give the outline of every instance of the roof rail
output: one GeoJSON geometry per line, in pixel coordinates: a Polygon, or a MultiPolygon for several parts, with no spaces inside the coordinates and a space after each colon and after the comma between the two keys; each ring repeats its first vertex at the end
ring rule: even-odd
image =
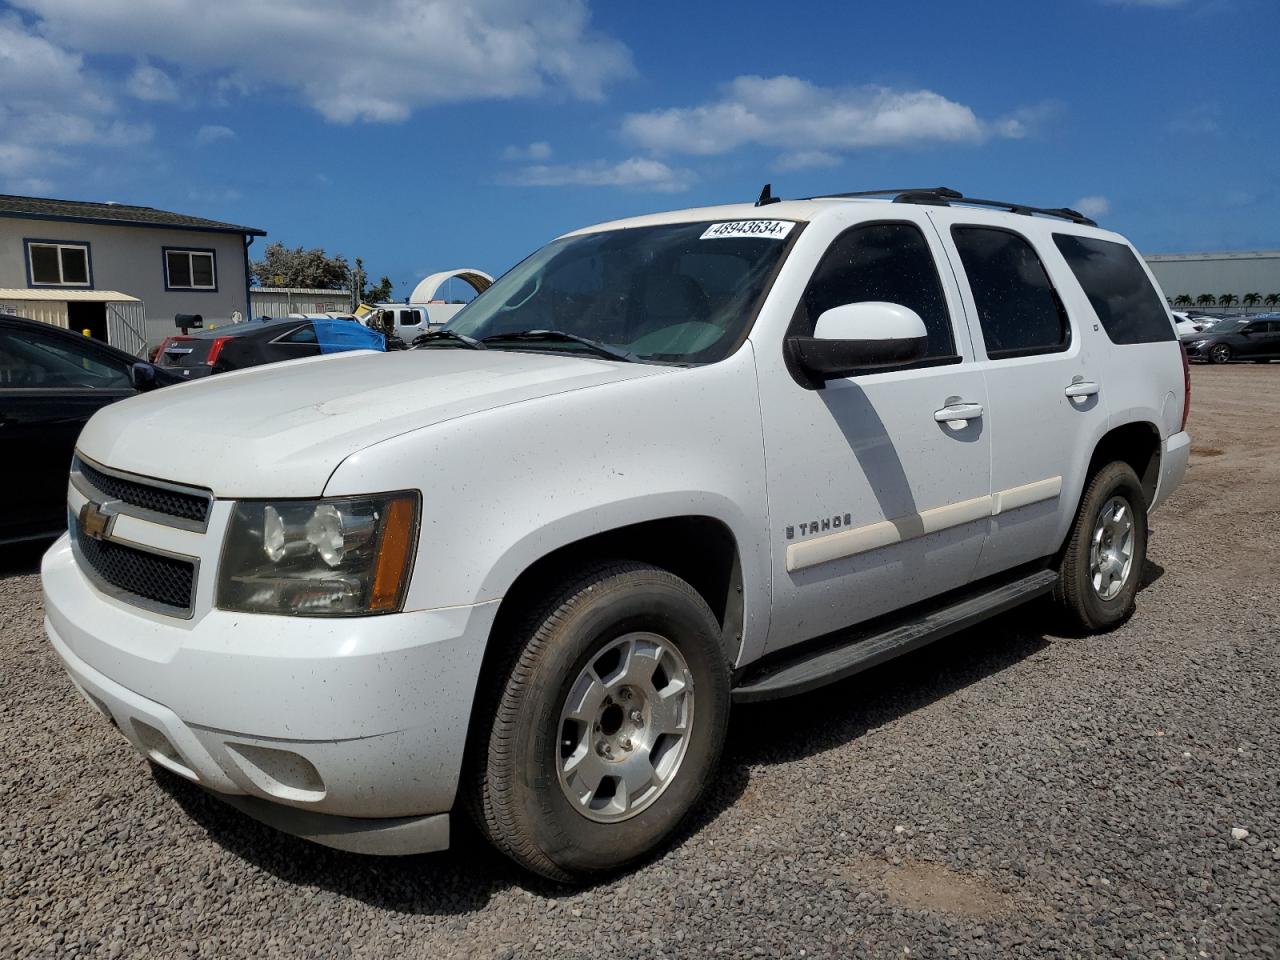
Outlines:
{"type": "Polygon", "coordinates": [[[946,205],[959,204],[1000,209],[1016,214],[1049,216],[1088,226],[1097,226],[1095,221],[1070,208],[1042,208],[1019,203],[968,197],[955,190],[944,187],[872,190],[824,195],[807,199],[875,197],[893,194],[894,202],[933,205],[946,205]]]}

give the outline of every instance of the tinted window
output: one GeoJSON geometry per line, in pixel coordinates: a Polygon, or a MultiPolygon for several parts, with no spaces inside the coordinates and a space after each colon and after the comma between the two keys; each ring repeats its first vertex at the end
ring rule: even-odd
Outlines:
{"type": "Polygon", "coordinates": [[[1031,355],[1065,349],[1070,339],[1070,329],[1065,312],[1039,257],[1026,239],[1010,231],[983,227],[955,226],[952,234],[971,288],[989,358],[996,358],[1031,355]]]}
{"type": "Polygon", "coordinates": [[[1083,289],[1109,337],[1115,344],[1130,344],[1166,341],[1175,339],[1163,304],[1131,249],[1126,245],[1110,241],[1056,233],[1054,241],[1083,289]]]}
{"type": "Polygon", "coordinates": [[[298,328],[283,337],[279,338],[279,342],[287,343],[310,344],[315,344],[317,341],[317,336],[315,331],[311,325],[306,325],[298,328]]]}
{"type": "Polygon", "coordinates": [[[43,336],[26,332],[0,331],[0,387],[40,389],[73,388],[130,388],[131,383],[128,371],[122,363],[107,362],[94,350],[80,349],[77,341],[43,336]]]}
{"type": "Polygon", "coordinates": [[[889,223],[865,225],[848,230],[836,239],[821,260],[802,298],[792,326],[792,333],[811,336],[819,316],[828,309],[846,304],[871,301],[896,303],[913,309],[924,321],[928,334],[926,358],[933,359],[955,356],[955,351],[950,319],[934,259],[921,232],[912,224],[889,223]]]}

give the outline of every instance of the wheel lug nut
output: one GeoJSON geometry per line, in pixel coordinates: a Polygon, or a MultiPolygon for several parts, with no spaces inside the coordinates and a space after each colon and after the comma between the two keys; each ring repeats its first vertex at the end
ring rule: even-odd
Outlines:
{"type": "Polygon", "coordinates": [[[641,711],[637,709],[633,709],[630,713],[629,717],[632,722],[638,724],[642,722],[643,717],[641,711]]]}
{"type": "Polygon", "coordinates": [[[628,738],[624,738],[620,741],[620,745],[623,749],[628,751],[632,749],[632,741],[628,738]]]}
{"type": "Polygon", "coordinates": [[[603,755],[609,753],[609,748],[607,744],[604,740],[600,740],[597,744],[597,752],[603,755]]]}
{"type": "Polygon", "coordinates": [[[619,698],[622,700],[629,700],[631,697],[631,693],[629,689],[623,688],[619,693],[619,698]]]}

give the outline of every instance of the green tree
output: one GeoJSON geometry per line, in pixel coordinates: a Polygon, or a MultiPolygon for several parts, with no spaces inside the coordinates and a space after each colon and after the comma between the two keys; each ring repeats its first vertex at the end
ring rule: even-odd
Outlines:
{"type": "Polygon", "coordinates": [[[1232,306],[1238,303],[1239,299],[1235,294],[1226,293],[1218,296],[1217,303],[1220,306],[1232,306]]]}
{"type": "Polygon", "coordinates": [[[1196,304],[1200,306],[1211,306],[1216,304],[1216,297],[1210,294],[1202,293],[1196,297],[1196,304]]]}
{"type": "Polygon", "coordinates": [[[394,288],[394,283],[384,274],[377,285],[371,286],[365,289],[361,298],[361,302],[368,303],[376,303],[390,301],[394,288]]]}
{"type": "Polygon", "coordinates": [[[1179,294],[1174,300],[1174,306],[1189,306],[1193,305],[1193,300],[1188,294],[1179,294]]]}
{"type": "Polygon", "coordinates": [[[1273,306],[1280,305],[1280,293],[1270,293],[1264,298],[1264,303],[1269,306],[1273,306]]]}
{"type": "Polygon", "coordinates": [[[1257,306],[1263,299],[1261,294],[1257,292],[1249,292],[1244,295],[1242,299],[1243,306],[1257,306]]]}
{"type": "Polygon", "coordinates": [[[351,271],[345,259],[340,256],[330,256],[321,248],[305,249],[301,246],[292,249],[277,241],[266,248],[262,259],[251,263],[251,272],[258,285],[265,286],[322,289],[342,289],[348,287],[351,271]]]}

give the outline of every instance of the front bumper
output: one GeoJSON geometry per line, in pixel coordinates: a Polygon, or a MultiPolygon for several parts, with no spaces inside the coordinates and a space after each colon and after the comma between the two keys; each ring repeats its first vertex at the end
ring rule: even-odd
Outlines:
{"type": "Polygon", "coordinates": [[[453,806],[476,682],[497,602],[384,616],[326,620],[239,614],[210,609],[187,621],[130,606],[99,591],[79,570],[65,535],[47,552],[41,569],[49,641],[86,699],[109,718],[141,754],[281,829],[349,850],[406,853],[442,848],[448,841],[447,812],[453,806]]]}

